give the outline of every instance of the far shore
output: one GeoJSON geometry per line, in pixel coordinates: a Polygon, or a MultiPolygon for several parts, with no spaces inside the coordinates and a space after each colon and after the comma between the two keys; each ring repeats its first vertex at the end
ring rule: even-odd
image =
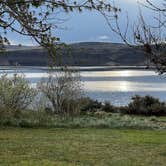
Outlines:
{"type": "MultiPolygon", "coordinates": [[[[130,69],[135,70],[153,70],[156,68],[152,66],[151,67],[143,66],[69,66],[70,69],[75,69],[81,71],[102,71],[119,70],[132,70],[130,69]]],[[[58,70],[62,67],[53,67],[53,68],[46,66],[0,66],[0,70],[19,70],[17,69],[22,70],[47,70],[51,69],[56,70],[58,70]]]]}

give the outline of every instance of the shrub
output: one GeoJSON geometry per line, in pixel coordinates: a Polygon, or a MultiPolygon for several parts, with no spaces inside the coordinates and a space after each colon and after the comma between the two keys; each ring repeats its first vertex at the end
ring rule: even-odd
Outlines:
{"type": "Polygon", "coordinates": [[[137,95],[132,98],[133,101],[132,102],[128,104],[128,106],[122,108],[124,109],[120,109],[124,111],[124,113],[131,114],[142,115],[151,116],[155,115],[153,116],[159,116],[166,115],[166,104],[164,102],[160,102],[159,99],[149,96],[142,97],[137,95]]]}
{"type": "Polygon", "coordinates": [[[19,127],[26,128],[30,128],[34,127],[34,124],[30,121],[23,119],[19,122],[19,127]]]}
{"type": "Polygon", "coordinates": [[[102,103],[96,100],[94,100],[88,97],[83,97],[85,98],[81,98],[79,101],[81,109],[81,112],[84,114],[88,112],[95,112],[101,109],[102,107],[102,103]]]}
{"type": "Polygon", "coordinates": [[[50,73],[49,78],[43,79],[42,79],[38,85],[38,89],[45,95],[51,104],[54,112],[55,113],[61,116],[72,116],[78,114],[79,114],[80,110],[78,101],[81,97],[82,93],[80,77],[78,72],[71,71],[71,70],[65,67],[66,68],[62,68],[57,74],[57,72],[53,73],[50,73]]]}
{"type": "Polygon", "coordinates": [[[26,109],[32,102],[35,96],[35,90],[29,86],[29,82],[23,77],[25,76],[20,76],[17,74],[15,74],[11,77],[10,78],[7,74],[3,74],[0,78],[0,111],[1,115],[8,114],[15,116],[19,116],[20,115],[20,111],[26,109]]]}
{"type": "Polygon", "coordinates": [[[113,113],[118,112],[118,109],[114,106],[110,104],[111,103],[107,101],[103,103],[96,100],[94,100],[88,97],[83,97],[85,98],[81,98],[79,102],[80,104],[82,114],[86,114],[88,113],[90,115],[94,115],[92,114],[96,112],[100,112],[113,113]]]}
{"type": "Polygon", "coordinates": [[[117,111],[116,107],[110,104],[111,103],[106,101],[102,107],[102,111],[106,112],[110,112],[114,113],[117,112],[117,111]]]}

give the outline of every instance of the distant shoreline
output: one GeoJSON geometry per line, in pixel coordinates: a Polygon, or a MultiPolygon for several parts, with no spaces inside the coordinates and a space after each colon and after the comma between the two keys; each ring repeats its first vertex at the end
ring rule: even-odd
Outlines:
{"type": "MultiPolygon", "coordinates": [[[[147,66],[69,66],[70,69],[75,69],[81,71],[102,71],[119,70],[126,70],[130,69],[135,70],[154,70],[155,68],[156,67],[151,67],[153,66],[147,68],[147,66]]],[[[0,66],[0,70],[49,70],[50,68],[51,67],[41,66],[0,66]]],[[[59,67],[55,67],[57,68],[53,68],[53,70],[58,70],[61,68],[59,67]]]]}
{"type": "MultiPolygon", "coordinates": [[[[156,69],[154,67],[150,67],[148,68],[145,66],[70,66],[68,67],[72,70],[85,71],[103,71],[120,70],[152,70],[156,69]]],[[[8,70],[37,70],[46,71],[50,69],[49,67],[43,66],[0,66],[0,70],[5,70],[3,71],[8,70]]],[[[56,71],[60,69],[60,67],[56,67],[58,68],[53,68],[54,71],[56,71]]]]}

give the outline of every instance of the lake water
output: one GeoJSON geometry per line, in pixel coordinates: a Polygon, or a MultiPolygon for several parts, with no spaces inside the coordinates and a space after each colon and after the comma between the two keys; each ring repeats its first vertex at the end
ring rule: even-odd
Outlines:
{"type": "MultiPolygon", "coordinates": [[[[129,102],[130,102],[132,96],[136,94],[143,95],[141,96],[147,95],[151,95],[159,98],[164,101],[166,101],[166,76],[162,75],[158,75],[153,71],[146,70],[140,69],[111,69],[108,71],[102,71],[104,70],[98,71],[81,71],[81,78],[83,83],[83,87],[86,95],[94,99],[96,99],[100,101],[110,101],[112,104],[117,105],[125,105],[129,102]]],[[[47,73],[46,70],[41,69],[23,69],[18,72],[23,73],[24,73],[26,77],[31,83],[31,84],[35,84],[43,77],[47,77],[47,73]]],[[[11,69],[12,70],[7,70],[8,73],[12,75],[15,71],[11,69]]],[[[4,70],[0,70],[0,74],[4,72],[4,70]]]]}

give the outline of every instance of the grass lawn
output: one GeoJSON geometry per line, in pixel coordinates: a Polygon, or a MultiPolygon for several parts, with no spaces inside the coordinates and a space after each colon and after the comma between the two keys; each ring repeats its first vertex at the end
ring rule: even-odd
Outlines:
{"type": "Polygon", "coordinates": [[[166,131],[143,130],[125,129],[97,129],[93,128],[75,129],[66,129],[62,128],[52,129],[33,129],[11,128],[0,128],[0,166],[71,166],[79,165],[86,166],[90,165],[95,166],[137,166],[165,166],[166,162],[166,131]]]}

